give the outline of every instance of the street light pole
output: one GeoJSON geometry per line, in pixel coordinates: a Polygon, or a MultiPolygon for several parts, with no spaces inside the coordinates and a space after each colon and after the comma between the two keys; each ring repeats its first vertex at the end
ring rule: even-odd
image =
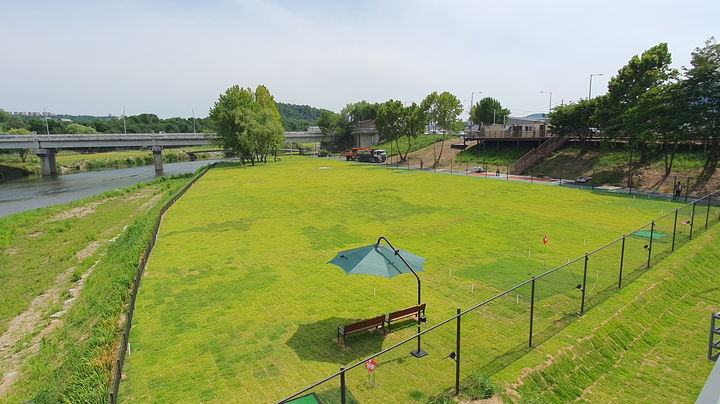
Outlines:
{"type": "Polygon", "coordinates": [[[591,98],[592,84],[592,80],[593,76],[603,76],[603,74],[601,73],[599,74],[590,74],[589,85],[588,102],[591,98]]]}
{"type": "Polygon", "coordinates": [[[550,114],[552,106],[552,92],[550,91],[540,91],[540,93],[550,94],[549,95],[549,101],[548,114],[550,114]]]}
{"type": "MultiPolygon", "coordinates": [[[[475,93],[480,94],[483,92],[481,91],[474,91],[476,92],[471,92],[471,97],[470,104],[469,115],[471,123],[471,125],[473,120],[472,117],[472,108],[474,104],[473,98],[475,93]]],[[[478,130],[479,132],[479,129],[478,130]]]]}

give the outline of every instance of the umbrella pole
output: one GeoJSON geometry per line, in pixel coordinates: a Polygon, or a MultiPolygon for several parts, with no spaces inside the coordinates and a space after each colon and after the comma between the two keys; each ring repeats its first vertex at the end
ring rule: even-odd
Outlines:
{"type": "Polygon", "coordinates": [[[421,348],[421,335],[420,337],[421,327],[420,327],[422,320],[420,314],[419,307],[422,303],[421,296],[421,281],[418,275],[414,270],[410,264],[399,254],[399,250],[394,247],[386,237],[380,236],[377,241],[377,245],[379,245],[381,240],[385,240],[385,241],[393,250],[396,256],[398,256],[401,260],[413,274],[416,277],[418,285],[418,299],[417,306],[418,304],[417,325],[417,349],[410,352],[412,355],[418,358],[422,357],[427,355],[428,353],[421,348]]]}

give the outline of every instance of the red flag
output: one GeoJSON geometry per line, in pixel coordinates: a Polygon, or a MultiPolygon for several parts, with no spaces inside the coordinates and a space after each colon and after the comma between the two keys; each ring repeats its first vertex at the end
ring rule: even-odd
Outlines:
{"type": "Polygon", "coordinates": [[[543,244],[545,245],[549,243],[549,239],[547,235],[546,234],[543,238],[543,244]]]}

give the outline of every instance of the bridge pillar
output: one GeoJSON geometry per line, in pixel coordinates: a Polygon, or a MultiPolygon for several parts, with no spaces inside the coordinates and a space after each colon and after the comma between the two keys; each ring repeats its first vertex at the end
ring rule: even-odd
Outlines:
{"type": "Polygon", "coordinates": [[[53,176],[57,175],[57,170],[56,157],[57,149],[47,149],[42,148],[33,150],[35,154],[40,158],[41,162],[42,176],[53,176]]]}
{"type": "Polygon", "coordinates": [[[163,147],[161,146],[152,146],[152,150],[154,162],[154,165],[156,173],[159,173],[163,171],[162,153],[163,147]]]}

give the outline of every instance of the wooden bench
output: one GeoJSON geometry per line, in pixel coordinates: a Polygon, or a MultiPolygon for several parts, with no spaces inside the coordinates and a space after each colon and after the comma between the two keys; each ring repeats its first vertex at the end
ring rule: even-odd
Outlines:
{"type": "Polygon", "coordinates": [[[343,346],[347,346],[346,343],[346,336],[359,332],[367,330],[372,330],[380,328],[384,331],[386,318],[385,315],[380,315],[380,316],[343,326],[338,326],[338,342],[342,336],[343,346]]]}
{"type": "Polygon", "coordinates": [[[412,317],[417,321],[419,315],[420,319],[424,319],[425,313],[426,303],[410,307],[400,310],[392,312],[386,316],[386,321],[388,330],[391,322],[398,321],[408,318],[412,317]]]}

